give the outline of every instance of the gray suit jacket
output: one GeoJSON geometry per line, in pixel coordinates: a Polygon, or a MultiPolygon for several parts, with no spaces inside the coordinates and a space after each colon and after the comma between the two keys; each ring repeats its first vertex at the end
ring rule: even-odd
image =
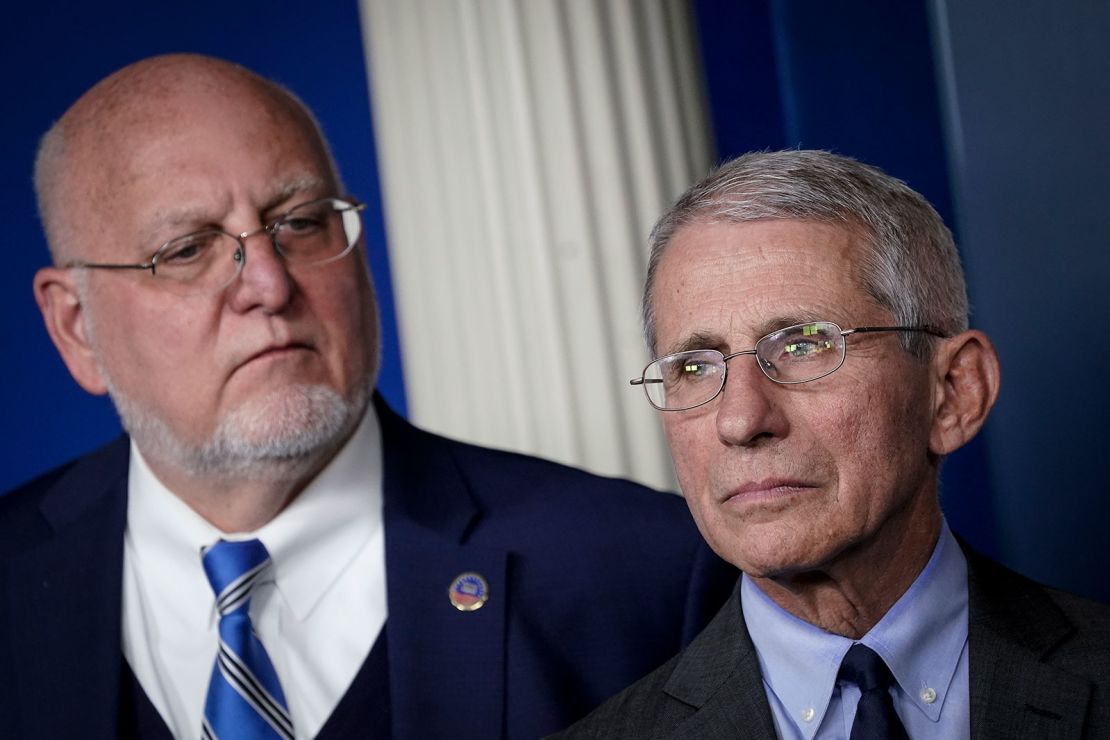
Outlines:
{"type": "MultiPolygon", "coordinates": [[[[969,660],[972,739],[1110,738],[1110,607],[1041,586],[965,548],[969,570],[969,660]]],[[[560,736],[564,738],[668,738],[697,739],[776,738],[755,651],[745,624],[737,592],[732,597],[702,633],[680,654],[612,699],[560,736]]]]}

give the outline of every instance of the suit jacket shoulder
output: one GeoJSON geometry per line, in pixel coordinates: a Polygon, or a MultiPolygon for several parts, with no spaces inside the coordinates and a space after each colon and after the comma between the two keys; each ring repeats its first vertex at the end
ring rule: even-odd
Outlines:
{"type": "Polygon", "coordinates": [[[964,545],[969,570],[969,661],[971,681],[972,736],[976,738],[1092,738],[1110,736],[1110,606],[1040,585],[982,556],[964,545]]]}
{"type": "Polygon", "coordinates": [[[121,661],[121,579],[129,442],[125,436],[0,498],[0,627],[0,725],[10,737],[73,737],[74,722],[87,729],[86,737],[113,737],[115,728],[121,661]],[[59,711],[58,697],[66,697],[66,711],[59,711]]]}
{"type": "Polygon", "coordinates": [[[744,622],[738,591],[734,590],[729,599],[707,627],[686,649],[656,670],[607,702],[585,719],[557,737],[568,740],[603,739],[628,739],[674,740],[693,738],[710,740],[744,738],[773,740],[776,736],[772,717],[765,695],[757,657],[744,622]]]}
{"type": "MultiPolygon", "coordinates": [[[[969,658],[972,737],[993,740],[997,738],[1101,738],[1110,735],[1108,696],[1110,692],[1110,607],[1038,584],[964,547],[969,570],[969,658]]],[[[776,737],[753,646],[747,632],[738,598],[735,593],[711,624],[684,651],[644,679],[624,691],[560,737],[570,738],[713,738],[737,737],[772,738],[776,737]]]]}

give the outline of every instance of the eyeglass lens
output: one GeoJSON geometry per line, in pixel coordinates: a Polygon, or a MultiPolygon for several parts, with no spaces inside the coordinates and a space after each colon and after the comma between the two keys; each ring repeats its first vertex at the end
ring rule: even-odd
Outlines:
{"type": "MultiPolygon", "coordinates": [[[[832,322],[814,322],[785,328],[767,335],[758,341],[754,350],[739,354],[753,354],[762,372],[773,381],[785,384],[803,383],[828,375],[840,367],[845,358],[845,342],[840,328],[832,322]]],[[[726,375],[725,355],[716,350],[695,350],[665,356],[650,364],[644,374],[644,388],[652,405],[660,409],[675,410],[695,407],[712,400],[723,388],[726,375]]]]}
{"type": "Polygon", "coordinates": [[[789,327],[772,333],[759,340],[756,345],[756,357],[763,372],[771,379],[781,383],[797,383],[815,380],[836,370],[844,360],[844,340],[840,328],[832,322],[814,322],[789,327]]]}
{"type": "MultiPolygon", "coordinates": [[[[322,199],[294,207],[268,229],[279,252],[287,263],[303,265],[325,263],[346,255],[357,241],[361,232],[361,222],[357,207],[339,199],[322,199]]],[[[238,238],[218,230],[209,230],[175,239],[163,246],[154,257],[154,274],[178,293],[193,294],[220,290],[234,280],[242,266],[244,256],[240,250],[241,244],[238,238]]]]}

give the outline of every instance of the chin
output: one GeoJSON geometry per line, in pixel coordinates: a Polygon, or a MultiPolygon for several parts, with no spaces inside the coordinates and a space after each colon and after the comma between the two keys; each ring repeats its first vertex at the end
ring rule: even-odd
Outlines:
{"type": "Polygon", "coordinates": [[[361,386],[349,400],[330,387],[315,385],[295,385],[272,391],[246,402],[225,415],[212,435],[198,444],[186,442],[163,421],[115,391],[111,394],[124,426],[145,455],[171,464],[194,476],[259,477],[283,477],[311,468],[336,449],[351,433],[361,418],[369,397],[369,388],[361,386]]]}
{"type": "Polygon", "coordinates": [[[824,561],[823,554],[818,549],[803,545],[799,548],[795,542],[793,547],[788,538],[773,531],[757,532],[750,529],[743,532],[730,532],[726,540],[710,541],[711,547],[724,559],[734,565],[748,575],[757,578],[771,578],[786,577],[803,572],[819,569],[824,561]]]}
{"type": "Polygon", "coordinates": [[[275,391],[240,406],[225,416],[207,446],[220,457],[242,460],[275,460],[299,458],[335,444],[348,434],[360,417],[365,404],[365,397],[349,404],[337,391],[325,386],[293,386],[275,391]]]}
{"type": "Polygon", "coordinates": [[[755,578],[775,578],[790,572],[798,565],[775,558],[765,558],[748,554],[736,554],[725,558],[730,562],[749,576],[755,578]]]}

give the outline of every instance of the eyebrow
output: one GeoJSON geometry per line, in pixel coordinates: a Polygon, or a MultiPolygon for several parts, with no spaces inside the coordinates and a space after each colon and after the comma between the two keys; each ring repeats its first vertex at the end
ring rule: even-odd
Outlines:
{"type": "Polygon", "coordinates": [[[721,349],[727,346],[727,341],[719,334],[715,332],[701,331],[695,331],[688,335],[678,343],[671,346],[662,355],[672,354],[689,351],[708,349],[721,349]]]}
{"type": "Polygon", "coordinates": [[[772,318],[761,323],[753,329],[753,336],[757,338],[752,343],[750,347],[736,348],[731,346],[729,341],[721,334],[715,331],[701,330],[693,331],[677,343],[671,346],[662,356],[688,351],[712,349],[724,352],[751,349],[758,339],[779,330],[793,325],[809,323],[821,320],[816,312],[807,312],[803,314],[785,315],[772,318]]]}
{"type": "MultiPolygon", "coordinates": [[[[156,212],[150,220],[151,227],[143,231],[140,240],[145,249],[155,249],[172,240],[209,226],[221,229],[225,227],[212,217],[211,213],[206,207],[193,205],[174,205],[156,212]],[[169,236],[159,237],[166,234],[173,234],[169,236]]],[[[281,215],[271,213],[299,194],[314,191],[323,194],[326,181],[321,176],[304,173],[286,180],[273,189],[271,194],[264,199],[263,205],[259,211],[264,222],[281,215]]]]}
{"type": "Polygon", "coordinates": [[[791,315],[785,315],[773,318],[765,322],[757,328],[759,338],[787,327],[792,326],[827,320],[827,317],[823,317],[819,312],[807,312],[791,315]]]}
{"type": "Polygon", "coordinates": [[[262,214],[268,213],[279,206],[282,206],[293,197],[302,193],[311,192],[321,195],[325,192],[325,179],[319,176],[305,173],[286,182],[276,191],[274,195],[265,201],[266,205],[261,210],[262,214]]]}

